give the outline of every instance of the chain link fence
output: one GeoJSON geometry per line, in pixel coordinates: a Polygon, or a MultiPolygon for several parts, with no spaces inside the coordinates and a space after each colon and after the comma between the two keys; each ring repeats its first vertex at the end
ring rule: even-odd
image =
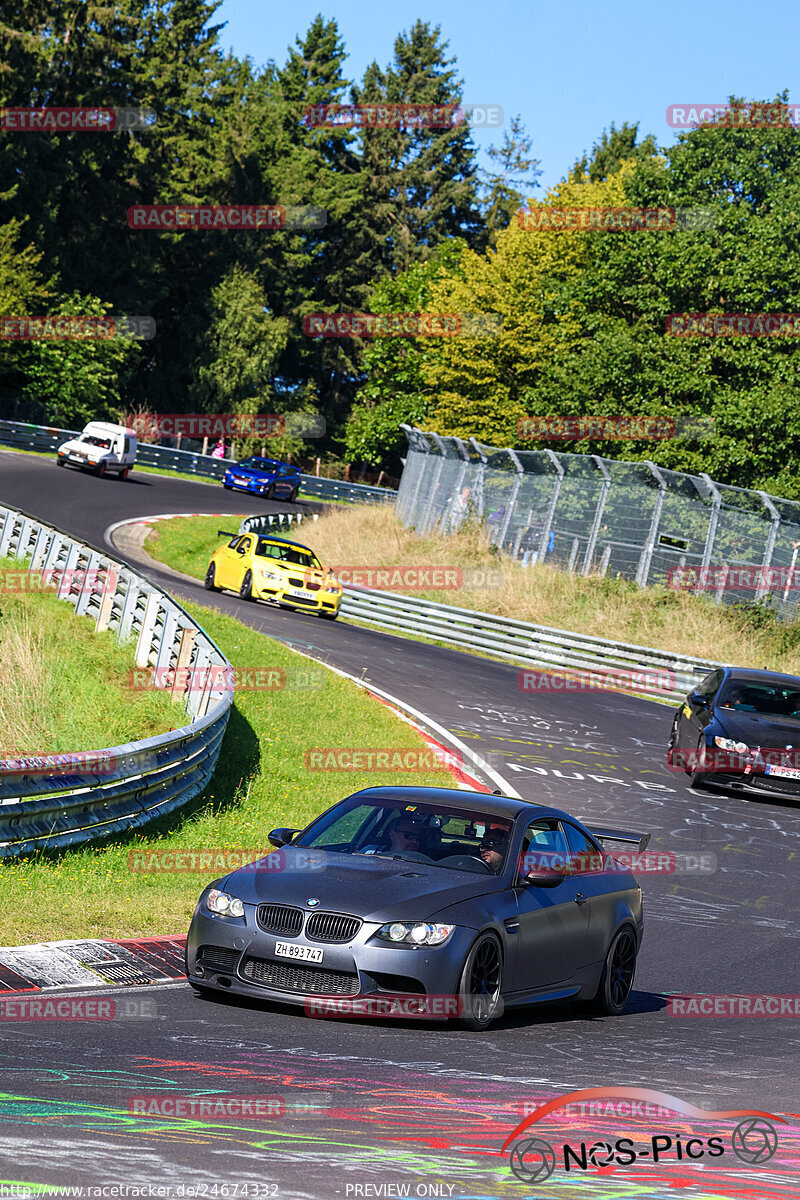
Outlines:
{"type": "Polygon", "coordinates": [[[632,462],[543,450],[517,451],[435,434],[403,425],[409,449],[395,507],[402,522],[422,533],[456,531],[469,518],[480,520],[494,545],[524,565],[544,561],[571,572],[619,575],[645,586],[654,584],[708,595],[719,603],[750,602],[769,599],[780,616],[794,617],[800,592],[800,502],[770,496],[764,492],[717,483],[704,473],[693,475],[659,467],[650,461],[632,462]]]}

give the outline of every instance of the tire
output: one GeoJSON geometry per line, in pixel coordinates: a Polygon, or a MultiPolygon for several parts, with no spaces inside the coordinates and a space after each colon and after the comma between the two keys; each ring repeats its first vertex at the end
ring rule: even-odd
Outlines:
{"type": "Polygon", "coordinates": [[[502,953],[497,939],[490,933],[480,934],[473,944],[466,958],[459,983],[460,1022],[463,1027],[476,1032],[485,1031],[502,1011],[502,953]]]}
{"type": "Polygon", "coordinates": [[[275,493],[275,485],[273,482],[266,490],[264,494],[266,499],[274,499],[275,493]]]}
{"type": "Polygon", "coordinates": [[[299,492],[299,487],[292,490],[288,497],[288,502],[296,502],[299,492]]]}
{"type": "Polygon", "coordinates": [[[64,467],[67,465],[66,464],[65,460],[61,457],[57,457],[57,465],[60,467],[64,467]]]}
{"type": "Polygon", "coordinates": [[[120,480],[127,480],[130,472],[130,468],[125,468],[119,472],[119,476],[118,476],[120,480]]]}
{"type": "Polygon", "coordinates": [[[215,586],[215,564],[212,563],[208,566],[204,580],[204,589],[211,591],[217,591],[220,589],[215,586]]]}
{"type": "Polygon", "coordinates": [[[95,469],[96,475],[101,478],[104,478],[106,473],[106,466],[105,462],[101,462],[95,469]]]}
{"type": "Polygon", "coordinates": [[[635,973],[637,951],[635,934],[629,926],[624,926],[614,937],[607,953],[597,991],[591,1002],[591,1009],[599,1015],[618,1015],[624,1010],[630,994],[635,973]]]}
{"type": "Polygon", "coordinates": [[[705,742],[702,736],[698,741],[694,759],[695,769],[687,769],[690,787],[702,790],[706,785],[706,772],[702,769],[697,769],[697,764],[703,762],[705,758],[705,742]]]}
{"type": "Polygon", "coordinates": [[[223,482],[223,486],[225,490],[232,490],[232,485],[223,482]]]}
{"type": "Polygon", "coordinates": [[[252,572],[248,569],[245,573],[239,591],[239,595],[242,600],[252,600],[252,591],[253,579],[252,572]]]}

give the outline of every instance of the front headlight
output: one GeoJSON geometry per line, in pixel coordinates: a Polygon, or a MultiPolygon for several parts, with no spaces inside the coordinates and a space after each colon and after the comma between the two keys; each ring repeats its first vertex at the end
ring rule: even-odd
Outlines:
{"type": "Polygon", "coordinates": [[[244,907],[241,900],[217,889],[211,889],[206,898],[206,906],[210,911],[219,916],[242,917],[244,913],[244,907]]]}
{"type": "Polygon", "coordinates": [[[259,576],[262,580],[267,580],[273,582],[282,583],[284,580],[282,575],[272,572],[264,568],[258,568],[259,576]]]}
{"type": "Polygon", "coordinates": [[[412,923],[392,922],[381,927],[378,931],[376,936],[393,943],[404,943],[416,946],[438,946],[444,944],[452,934],[456,926],[448,924],[417,922],[412,923]]]}
{"type": "Polygon", "coordinates": [[[728,738],[715,736],[714,741],[716,746],[723,749],[731,752],[742,753],[748,752],[749,748],[747,744],[742,742],[738,742],[728,738]]]}
{"type": "Polygon", "coordinates": [[[325,593],[333,593],[335,594],[341,592],[341,586],[338,584],[327,584],[324,589],[325,593]]]}

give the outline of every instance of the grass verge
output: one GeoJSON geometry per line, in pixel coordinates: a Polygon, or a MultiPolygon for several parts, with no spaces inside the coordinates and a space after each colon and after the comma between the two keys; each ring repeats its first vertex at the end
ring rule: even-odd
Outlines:
{"type": "MultiPolygon", "coordinates": [[[[39,854],[25,860],[3,862],[4,903],[0,915],[0,944],[9,945],[67,938],[185,934],[197,897],[205,884],[223,871],[151,873],[134,869],[137,852],[222,849],[257,851],[267,846],[267,832],[278,825],[301,826],[336,801],[366,785],[407,783],[449,786],[453,778],[444,767],[428,771],[313,771],[306,768],[306,751],[318,747],[425,749],[426,745],[414,729],[358,687],[214,609],[186,606],[233,663],[243,681],[255,667],[285,671],[285,686],[278,691],[252,690],[239,685],[215,777],[191,810],[151,826],[146,836],[132,834],[112,845],[81,848],[61,854],[39,854]]],[[[104,733],[102,745],[112,744],[104,733]]]]}
{"type": "MultiPolygon", "coordinates": [[[[466,585],[470,571],[479,579],[477,586],[408,592],[435,601],[619,641],[629,642],[716,661],[800,673],[800,622],[779,621],[764,605],[717,606],[711,600],[657,586],[643,589],[627,579],[577,575],[543,564],[526,568],[498,555],[474,525],[446,538],[438,535],[421,536],[401,526],[391,508],[361,505],[354,510],[329,512],[287,534],[308,545],[335,570],[342,567],[437,566],[461,570],[466,585]]],[[[201,579],[211,554],[222,542],[216,536],[218,518],[182,518],[160,523],[147,539],[146,550],[156,559],[201,579]]]]}

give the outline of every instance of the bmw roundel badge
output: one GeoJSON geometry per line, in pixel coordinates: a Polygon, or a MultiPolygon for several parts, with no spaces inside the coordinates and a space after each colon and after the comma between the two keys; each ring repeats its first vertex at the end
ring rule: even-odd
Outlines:
{"type": "Polygon", "coordinates": [[[320,902],[319,899],[312,897],[307,899],[306,903],[308,907],[313,908],[318,906],[320,902]]]}

